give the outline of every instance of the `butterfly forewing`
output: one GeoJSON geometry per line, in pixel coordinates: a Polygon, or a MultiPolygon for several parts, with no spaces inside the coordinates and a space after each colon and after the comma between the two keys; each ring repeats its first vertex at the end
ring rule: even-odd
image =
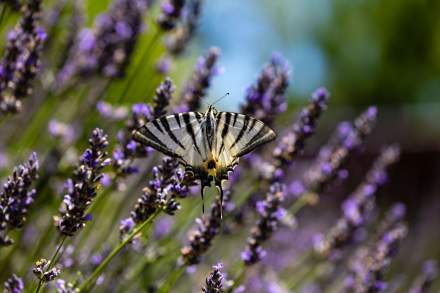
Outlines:
{"type": "Polygon", "coordinates": [[[166,116],[147,123],[136,131],[134,133],[135,140],[152,147],[162,152],[167,155],[181,159],[185,164],[196,165],[202,163],[206,156],[206,148],[203,142],[204,141],[201,126],[203,114],[196,112],[189,112],[187,113],[180,113],[166,116]]]}
{"type": "Polygon", "coordinates": [[[231,161],[250,152],[259,146],[275,139],[276,135],[274,131],[260,121],[247,115],[227,112],[219,112],[217,118],[217,143],[216,150],[217,156],[221,159],[231,161]]]}

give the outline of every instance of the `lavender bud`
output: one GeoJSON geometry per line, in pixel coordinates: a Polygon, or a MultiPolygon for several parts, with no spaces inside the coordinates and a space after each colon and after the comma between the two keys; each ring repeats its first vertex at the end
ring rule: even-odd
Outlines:
{"type": "Polygon", "coordinates": [[[419,276],[417,276],[414,282],[409,291],[411,293],[419,293],[428,292],[436,278],[438,277],[438,266],[436,261],[434,260],[427,260],[423,265],[422,271],[420,272],[419,276]]]}
{"type": "Polygon", "coordinates": [[[38,173],[39,165],[36,153],[32,153],[26,164],[15,167],[12,176],[8,177],[7,181],[3,186],[3,190],[0,194],[0,245],[3,246],[9,245],[13,243],[12,239],[8,237],[7,230],[18,229],[23,227],[30,206],[33,202],[36,195],[36,190],[31,188],[32,183],[38,178],[38,173]]]}
{"type": "Polygon", "coordinates": [[[56,225],[59,231],[63,234],[68,236],[72,236],[78,231],[84,227],[86,222],[90,220],[90,215],[86,213],[88,208],[91,204],[97,192],[97,185],[102,177],[102,169],[111,162],[107,155],[106,149],[108,145],[107,135],[102,130],[97,128],[93,131],[89,141],[90,148],[86,149],[82,156],[79,164],[74,172],[73,176],[69,181],[70,183],[61,208],[61,216],[55,219],[56,225]]]}
{"type": "Polygon", "coordinates": [[[261,245],[270,238],[273,233],[277,228],[280,221],[283,217],[286,211],[281,207],[285,194],[285,185],[278,183],[273,183],[263,202],[258,205],[260,207],[258,211],[260,216],[255,226],[251,230],[251,234],[247,241],[247,245],[242,254],[242,259],[246,265],[251,265],[260,261],[266,254],[261,245]]]}
{"type": "Polygon", "coordinates": [[[297,120],[289,130],[282,138],[275,148],[273,152],[274,169],[279,168],[284,168],[290,165],[296,155],[303,150],[305,140],[312,135],[316,127],[316,123],[322,112],[326,109],[329,97],[330,96],[326,89],[321,88],[315,91],[308,106],[302,109],[297,120]]]}
{"type": "MultiPolygon", "coordinates": [[[[214,239],[219,233],[222,224],[220,200],[218,197],[212,205],[209,215],[197,220],[196,222],[198,226],[195,230],[191,231],[188,237],[189,243],[181,249],[181,254],[183,262],[187,265],[194,265],[199,263],[203,254],[206,253],[211,246],[214,239]]],[[[230,201],[231,193],[229,190],[224,190],[224,205],[230,201]]]]}
{"type": "Polygon", "coordinates": [[[286,110],[287,104],[285,98],[285,94],[289,83],[290,73],[290,68],[287,62],[278,54],[273,54],[271,61],[263,68],[255,84],[248,88],[246,96],[246,103],[241,106],[241,112],[244,114],[250,115],[262,121],[270,126],[272,125],[275,118],[278,114],[286,110]]]}
{"type": "Polygon", "coordinates": [[[80,291],[77,289],[75,289],[75,287],[73,284],[62,279],[58,279],[56,282],[56,289],[58,293],[76,293],[80,291]]]}
{"type": "Polygon", "coordinates": [[[180,24],[166,40],[166,45],[168,52],[172,55],[179,55],[184,51],[188,44],[194,36],[196,31],[201,12],[202,0],[188,0],[187,4],[184,7],[182,14],[182,20],[180,24]]]}
{"type": "Polygon", "coordinates": [[[214,47],[209,49],[208,53],[198,59],[197,65],[190,78],[188,82],[184,85],[183,90],[181,94],[181,99],[182,103],[178,111],[179,112],[195,111],[199,109],[201,105],[201,99],[206,96],[207,89],[210,87],[211,79],[215,74],[217,70],[216,64],[220,54],[220,50],[214,47]]]}
{"type": "Polygon", "coordinates": [[[4,293],[19,293],[23,292],[24,288],[24,284],[21,278],[20,278],[14,274],[4,282],[4,293]]]}
{"type": "Polygon", "coordinates": [[[350,157],[363,143],[366,138],[370,133],[375,123],[377,111],[375,107],[370,107],[363,113],[359,117],[355,119],[353,127],[351,127],[344,123],[343,127],[339,126],[335,135],[333,135],[328,144],[321,149],[319,157],[305,175],[305,184],[308,190],[318,193],[322,192],[337,176],[339,171],[344,168],[345,165],[350,157]]]}
{"type": "Polygon", "coordinates": [[[224,266],[220,263],[216,264],[218,265],[213,266],[213,270],[210,274],[206,279],[206,286],[202,288],[202,292],[207,293],[219,293],[223,292],[223,284],[224,276],[221,271],[223,267],[224,266]]]}
{"type": "Polygon", "coordinates": [[[50,263],[51,262],[45,259],[39,259],[35,264],[32,270],[32,271],[37,278],[45,283],[51,282],[52,281],[57,278],[61,271],[58,267],[54,267],[50,269],[49,270],[50,263]]]}
{"type": "Polygon", "coordinates": [[[172,30],[175,26],[181,15],[182,10],[185,4],[185,0],[164,0],[161,4],[161,15],[158,17],[157,22],[162,29],[168,31],[168,30],[172,30]]]}
{"type": "Polygon", "coordinates": [[[15,28],[9,32],[4,55],[0,63],[1,72],[0,77],[0,113],[15,113],[21,111],[22,104],[21,99],[26,97],[32,94],[32,82],[39,70],[40,66],[40,57],[43,44],[46,38],[46,34],[39,24],[41,9],[41,0],[29,0],[22,6],[22,16],[15,28]]]}
{"type": "Polygon", "coordinates": [[[175,90],[175,86],[173,84],[171,79],[170,78],[166,78],[159,86],[156,90],[156,94],[153,100],[153,110],[154,116],[159,118],[166,114],[166,108],[169,104],[172,98],[172,95],[175,90]]]}

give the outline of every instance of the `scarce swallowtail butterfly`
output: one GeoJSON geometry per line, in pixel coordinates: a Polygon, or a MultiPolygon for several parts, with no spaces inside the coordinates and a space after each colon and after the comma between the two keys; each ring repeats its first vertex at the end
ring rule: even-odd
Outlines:
{"type": "Polygon", "coordinates": [[[276,135],[274,131],[262,122],[247,115],[229,112],[218,112],[211,104],[205,113],[195,112],[178,113],[162,117],[147,123],[137,130],[133,131],[133,136],[136,141],[153,148],[169,156],[177,158],[184,167],[186,172],[192,172],[194,178],[200,180],[202,201],[205,187],[210,187],[213,180],[219,190],[221,205],[223,207],[223,196],[222,181],[228,179],[228,175],[237,164],[240,157],[250,152],[259,146],[275,139],[276,135]]]}

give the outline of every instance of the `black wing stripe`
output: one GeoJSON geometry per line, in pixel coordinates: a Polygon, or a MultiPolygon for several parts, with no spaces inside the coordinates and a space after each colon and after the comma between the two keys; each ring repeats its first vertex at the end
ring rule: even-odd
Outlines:
{"type": "Polygon", "coordinates": [[[246,115],[243,116],[245,116],[244,121],[243,127],[241,129],[235,141],[231,147],[231,148],[233,147],[240,141],[244,134],[247,129],[249,123],[250,117],[246,115]]]}
{"type": "Polygon", "coordinates": [[[233,126],[235,126],[237,119],[239,115],[240,114],[234,113],[233,126]]]}
{"type": "Polygon", "coordinates": [[[182,144],[177,138],[171,130],[170,126],[166,117],[162,117],[161,119],[160,117],[160,121],[162,125],[165,129],[165,130],[170,138],[178,145],[183,149],[185,150],[185,148],[182,144]]]}
{"type": "Polygon", "coordinates": [[[245,148],[250,146],[251,145],[256,141],[261,138],[268,133],[269,129],[263,125],[262,126],[260,129],[252,138],[246,145],[245,148]]]}
{"type": "Polygon", "coordinates": [[[186,130],[187,132],[190,136],[192,138],[193,144],[195,147],[201,158],[202,156],[202,155],[198,146],[197,143],[195,135],[194,130],[191,123],[190,122],[190,115],[189,113],[186,113],[182,114],[184,121],[186,125],[186,130]]]}
{"type": "Polygon", "coordinates": [[[162,152],[167,155],[174,157],[178,157],[180,156],[173,152],[154,135],[147,127],[148,126],[144,126],[138,130],[133,132],[133,138],[140,143],[154,148],[162,152]]]}
{"type": "Polygon", "coordinates": [[[155,128],[161,132],[163,135],[164,133],[164,132],[162,128],[158,122],[158,119],[156,119],[152,121],[152,123],[155,127],[155,128]]]}
{"type": "Polygon", "coordinates": [[[245,155],[253,150],[259,146],[265,143],[272,141],[276,136],[276,134],[268,128],[267,127],[263,127],[271,131],[265,131],[267,132],[258,139],[255,139],[253,143],[248,143],[239,153],[235,155],[235,157],[239,157],[245,155]]]}
{"type": "Polygon", "coordinates": [[[251,132],[255,126],[257,122],[257,119],[252,118],[252,120],[248,130],[248,132],[251,132]]]}
{"type": "Polygon", "coordinates": [[[176,114],[178,113],[174,114],[174,117],[179,127],[180,129],[181,127],[180,116],[179,118],[180,114],[176,114]]]}
{"type": "Polygon", "coordinates": [[[222,140],[221,145],[219,150],[218,155],[223,151],[224,145],[224,140],[229,131],[229,127],[231,119],[232,114],[228,112],[226,112],[225,117],[226,115],[225,120],[221,135],[222,140]]]}

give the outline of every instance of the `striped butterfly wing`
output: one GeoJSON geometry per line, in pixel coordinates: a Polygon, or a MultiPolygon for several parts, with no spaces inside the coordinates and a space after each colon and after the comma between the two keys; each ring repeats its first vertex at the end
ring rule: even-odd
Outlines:
{"type": "Polygon", "coordinates": [[[201,124],[203,120],[203,114],[196,112],[190,112],[186,113],[178,113],[171,115],[165,116],[147,123],[132,134],[136,141],[149,146],[167,155],[178,158],[186,165],[191,165],[196,166],[201,165],[206,157],[206,150],[202,131],[201,130],[201,124]]]}
{"type": "Polygon", "coordinates": [[[259,120],[243,114],[227,112],[219,112],[217,115],[217,133],[216,155],[222,166],[229,166],[235,163],[238,158],[250,152],[259,146],[275,139],[276,133],[269,127],[259,120]]]}

